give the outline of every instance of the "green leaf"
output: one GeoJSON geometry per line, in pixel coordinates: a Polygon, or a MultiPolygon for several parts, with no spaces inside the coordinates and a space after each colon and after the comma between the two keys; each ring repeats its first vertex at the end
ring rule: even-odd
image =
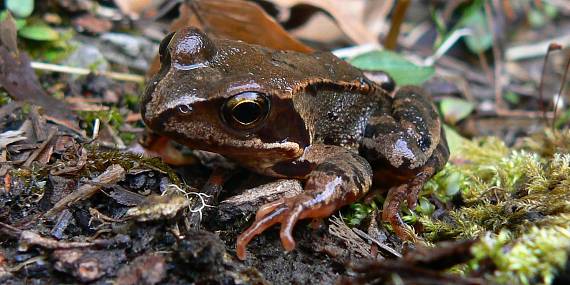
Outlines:
{"type": "Polygon", "coordinates": [[[460,134],[451,127],[445,124],[443,126],[446,136],[450,152],[452,156],[459,153],[459,151],[461,148],[468,140],[460,135],[460,134]]]}
{"type": "Polygon", "coordinates": [[[460,191],[461,187],[460,182],[461,184],[461,174],[458,172],[454,173],[450,173],[450,174],[446,179],[446,183],[445,188],[446,194],[449,198],[455,195],[460,191]]]}
{"type": "Polygon", "coordinates": [[[27,39],[39,41],[54,41],[59,39],[59,33],[50,27],[42,24],[37,25],[25,26],[18,31],[19,36],[27,39]]]}
{"type": "Polygon", "coordinates": [[[470,50],[475,53],[480,53],[485,51],[491,47],[493,43],[493,36],[491,31],[487,24],[487,18],[485,14],[482,9],[481,5],[475,3],[471,8],[466,11],[458,24],[459,28],[464,27],[470,29],[473,34],[465,38],[465,42],[470,50]]]}
{"type": "Polygon", "coordinates": [[[521,100],[520,96],[515,93],[511,91],[507,91],[503,96],[504,99],[508,102],[512,104],[519,104],[521,100]]]}
{"type": "Polygon", "coordinates": [[[357,56],[349,61],[353,65],[364,70],[383,71],[389,74],[395,81],[399,85],[419,85],[431,78],[435,71],[435,70],[432,66],[426,67],[416,65],[398,54],[390,51],[374,51],[357,56]]]}
{"type": "Polygon", "coordinates": [[[558,14],[558,8],[555,6],[551,4],[547,3],[543,3],[544,11],[545,15],[550,19],[554,19],[558,14]]]}
{"type": "Polygon", "coordinates": [[[33,12],[34,8],[34,0],[5,0],[5,5],[7,9],[13,13],[16,17],[23,18],[30,16],[33,12]]]}
{"type": "MultiPolygon", "coordinates": [[[[21,28],[26,25],[26,20],[24,19],[14,19],[15,25],[17,30],[21,28]]],[[[9,11],[8,10],[4,10],[0,12],[0,22],[5,20],[8,15],[9,11]]]]}
{"type": "Polygon", "coordinates": [[[547,20],[544,14],[540,11],[536,9],[533,9],[529,11],[527,18],[530,24],[533,28],[538,28],[542,27],[546,24],[546,20],[547,20]]]}
{"type": "Polygon", "coordinates": [[[468,101],[462,99],[450,98],[446,98],[440,101],[440,108],[441,112],[444,117],[445,121],[451,124],[454,124],[463,119],[467,117],[475,108],[474,104],[468,101]]]}
{"type": "Polygon", "coordinates": [[[416,212],[417,211],[424,215],[431,215],[435,210],[435,205],[432,204],[428,199],[424,197],[420,197],[419,200],[419,202],[416,208],[416,212]]]}

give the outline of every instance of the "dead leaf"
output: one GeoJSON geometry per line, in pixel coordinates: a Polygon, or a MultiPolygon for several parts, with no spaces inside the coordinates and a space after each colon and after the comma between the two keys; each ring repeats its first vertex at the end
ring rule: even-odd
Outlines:
{"type": "Polygon", "coordinates": [[[122,13],[134,19],[138,19],[143,12],[147,9],[151,8],[155,6],[153,2],[157,2],[158,1],[146,0],[114,0],[115,3],[122,13]]]}
{"type": "Polygon", "coordinates": [[[126,265],[124,265],[119,271],[117,275],[116,284],[122,284],[126,285],[135,284],[156,284],[166,277],[167,267],[165,258],[159,255],[151,254],[139,256],[126,265]]]}
{"type": "MultiPolygon", "coordinates": [[[[71,121],[75,121],[75,115],[70,111],[68,106],[61,101],[48,95],[42,88],[36,76],[34,71],[31,67],[29,58],[24,52],[17,55],[12,54],[6,47],[0,45],[0,84],[10,97],[16,101],[20,101],[32,103],[35,105],[42,106],[47,114],[62,120],[71,121]]],[[[4,29],[0,26],[0,30],[4,29]]],[[[77,126],[77,123],[72,124],[77,126]]]]}
{"type": "Polygon", "coordinates": [[[110,31],[112,27],[112,23],[108,20],[99,18],[93,15],[89,14],[84,15],[79,17],[73,20],[73,24],[79,32],[83,32],[83,31],[87,32],[91,34],[98,34],[110,31]]]}
{"type": "Polygon", "coordinates": [[[1,133],[0,134],[0,150],[4,149],[10,144],[27,139],[27,137],[23,136],[24,132],[21,130],[16,130],[12,131],[8,131],[1,133]]]}
{"type": "Polygon", "coordinates": [[[6,46],[7,50],[13,53],[18,53],[17,44],[17,28],[14,20],[10,12],[8,12],[6,17],[0,24],[0,46],[6,46]]]}
{"type": "MultiPolygon", "coordinates": [[[[241,0],[196,0],[194,1],[186,1],[180,5],[180,17],[171,24],[170,31],[175,31],[185,27],[192,26],[199,28],[204,31],[210,36],[238,40],[253,44],[257,44],[278,50],[292,50],[306,53],[310,53],[314,50],[294,38],[258,5],[254,3],[241,0]]],[[[159,70],[160,65],[158,57],[155,57],[146,75],[151,76],[159,70]]]]}
{"type": "Polygon", "coordinates": [[[360,45],[374,43],[378,43],[377,36],[366,28],[359,18],[348,13],[337,4],[330,0],[269,0],[274,4],[288,9],[292,11],[299,8],[301,6],[310,6],[316,8],[316,10],[307,10],[310,14],[304,16],[308,19],[311,14],[320,10],[333,19],[348,38],[350,38],[355,44],[360,45]]]}
{"type": "Polygon", "coordinates": [[[366,284],[374,283],[383,284],[392,278],[393,274],[397,274],[402,281],[402,284],[462,284],[466,285],[487,284],[482,278],[475,278],[449,274],[445,270],[455,265],[463,263],[472,258],[471,249],[475,241],[473,240],[460,241],[443,243],[434,248],[426,248],[419,246],[416,250],[406,253],[403,258],[395,260],[370,260],[358,261],[350,265],[351,277],[343,277],[338,280],[337,284],[366,284]]]}
{"type": "Polygon", "coordinates": [[[210,35],[218,37],[240,40],[253,44],[257,44],[279,50],[293,50],[306,53],[312,51],[312,49],[293,38],[272,18],[260,7],[254,3],[240,0],[198,0],[184,3],[180,8],[181,18],[172,25],[174,30],[190,25],[197,26],[210,35]]]}
{"type": "Polygon", "coordinates": [[[78,124],[75,115],[71,112],[66,104],[48,95],[41,86],[34,71],[31,66],[28,56],[24,53],[18,53],[17,47],[15,42],[16,34],[15,24],[9,15],[5,21],[0,22],[0,85],[14,101],[27,102],[44,108],[46,114],[67,122],[71,125],[77,126],[78,124]]]}

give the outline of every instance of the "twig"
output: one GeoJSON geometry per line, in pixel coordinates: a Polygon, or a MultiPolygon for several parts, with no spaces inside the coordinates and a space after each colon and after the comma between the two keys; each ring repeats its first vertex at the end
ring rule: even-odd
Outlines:
{"type": "Polygon", "coordinates": [[[492,34],[493,42],[492,48],[494,61],[494,82],[495,101],[497,113],[500,114],[505,110],[503,107],[504,104],[502,96],[502,79],[501,75],[502,67],[501,53],[499,49],[498,42],[498,37],[494,31],[493,27],[495,27],[495,22],[492,10],[489,1],[484,1],[484,9],[487,16],[487,24],[492,34]]]}
{"type": "MultiPolygon", "coordinates": [[[[543,90],[545,78],[546,68],[548,62],[548,58],[550,54],[552,51],[561,49],[561,46],[555,43],[551,43],[550,45],[549,43],[548,49],[544,58],[543,66],[541,74],[541,77],[539,85],[539,99],[540,108],[544,115],[543,116],[544,124],[546,125],[548,121],[547,122],[546,113],[546,109],[544,105],[544,101],[543,90]]],[[[556,112],[557,105],[556,107],[555,105],[554,112],[556,112]]],[[[553,125],[554,123],[554,118],[553,120],[553,125]]]]}
{"type": "Polygon", "coordinates": [[[408,7],[411,1],[408,0],[400,0],[397,4],[392,16],[392,19],[390,29],[384,43],[385,48],[389,50],[394,50],[397,45],[397,39],[400,32],[400,28],[405,16],[408,7]]]}
{"type": "Polygon", "coordinates": [[[565,86],[567,81],[568,73],[570,66],[570,57],[569,57],[566,64],[564,74],[561,82],[559,91],[557,95],[553,112],[554,112],[554,117],[553,119],[551,128],[554,129],[556,120],[556,114],[558,106],[558,103],[565,86]]]}
{"type": "Polygon", "coordinates": [[[31,164],[37,157],[45,148],[51,141],[57,133],[59,128],[55,127],[51,127],[47,137],[41,144],[29,157],[24,163],[22,166],[25,167],[29,167],[31,164]]]}
{"type": "Polygon", "coordinates": [[[512,6],[510,2],[510,0],[502,0],[503,8],[505,11],[505,13],[510,22],[514,21],[515,19],[515,13],[512,6]]]}
{"type": "Polygon", "coordinates": [[[455,30],[451,35],[446,38],[444,42],[440,45],[436,52],[431,56],[425,59],[424,64],[425,65],[427,66],[432,65],[441,57],[460,39],[465,36],[467,36],[472,35],[472,31],[469,29],[458,29],[460,30],[455,30]]]}
{"type": "Polygon", "coordinates": [[[558,37],[554,38],[527,45],[523,45],[510,47],[506,49],[505,57],[507,61],[515,61],[528,59],[543,56],[547,53],[548,48],[551,43],[555,42],[563,46],[570,46],[570,35],[565,35],[558,37]]]}
{"type": "Polygon", "coordinates": [[[20,235],[23,231],[11,225],[0,222],[0,232],[4,232],[3,233],[12,237],[19,237],[20,235]]]}
{"type": "Polygon", "coordinates": [[[491,69],[487,60],[487,58],[483,52],[479,52],[477,53],[481,67],[486,76],[489,81],[489,82],[493,82],[494,75],[494,71],[491,71],[491,69]]]}
{"type": "Polygon", "coordinates": [[[96,118],[94,122],[93,129],[92,140],[96,140],[97,139],[99,135],[100,125],[101,122],[99,118],[96,118]]]}
{"type": "Polygon", "coordinates": [[[374,243],[381,248],[398,258],[402,258],[402,255],[398,252],[392,248],[384,244],[373,238],[369,235],[363,231],[357,228],[353,228],[352,231],[361,237],[370,241],[374,243]]]}
{"type": "Polygon", "coordinates": [[[54,207],[45,213],[45,217],[52,217],[66,207],[78,201],[86,199],[92,196],[98,192],[102,188],[111,185],[123,180],[126,172],[124,168],[117,164],[115,164],[108,167],[106,171],[94,179],[89,183],[83,185],[78,189],[62,199],[55,204],[54,207]]]}
{"type": "Polygon", "coordinates": [[[92,71],[88,69],[75,67],[52,64],[39,62],[31,62],[31,67],[35,69],[56,72],[72,74],[83,75],[87,75],[91,73],[98,75],[104,76],[114,80],[134,82],[137,83],[144,83],[144,76],[133,74],[101,71],[103,72],[92,71]]]}
{"type": "Polygon", "coordinates": [[[328,220],[332,223],[329,227],[329,233],[334,236],[344,241],[344,242],[351,250],[356,252],[365,257],[370,257],[371,255],[369,247],[367,243],[346,225],[342,217],[333,216],[328,220]]]}
{"type": "Polygon", "coordinates": [[[15,272],[19,271],[29,265],[32,264],[39,262],[45,261],[46,257],[41,255],[39,256],[33,257],[26,260],[20,263],[19,263],[12,267],[7,267],[7,270],[10,272],[15,272]]]}
{"type": "Polygon", "coordinates": [[[381,50],[382,46],[378,44],[374,43],[373,44],[369,44],[361,45],[334,50],[332,53],[336,56],[340,58],[352,58],[361,54],[376,50],[381,50]]]}
{"type": "Polygon", "coordinates": [[[97,239],[90,242],[73,242],[59,241],[51,238],[47,238],[40,235],[36,233],[31,231],[26,230],[21,232],[20,237],[20,246],[26,247],[32,245],[36,245],[48,249],[71,249],[75,248],[98,247],[107,247],[115,244],[127,242],[124,237],[120,235],[114,238],[108,239],[97,239]]]}

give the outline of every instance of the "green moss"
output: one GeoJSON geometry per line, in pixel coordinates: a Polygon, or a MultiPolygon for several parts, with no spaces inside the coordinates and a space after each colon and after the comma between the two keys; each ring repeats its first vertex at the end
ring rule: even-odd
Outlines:
{"type": "Polygon", "coordinates": [[[349,226],[353,227],[358,225],[374,211],[377,207],[376,201],[372,201],[370,204],[364,203],[354,203],[349,205],[349,209],[345,212],[345,220],[349,226]]]}
{"type": "Polygon", "coordinates": [[[12,100],[9,96],[5,91],[0,89],[0,107],[5,105],[11,102],[12,100]]]}
{"type": "Polygon", "coordinates": [[[474,246],[473,251],[475,257],[471,265],[473,269],[478,269],[478,263],[482,261],[490,259],[497,268],[495,271],[487,275],[485,279],[501,284],[551,284],[555,276],[557,269],[564,267],[568,257],[568,250],[570,247],[570,232],[566,227],[553,226],[541,227],[533,226],[527,231],[517,237],[510,232],[505,230],[496,235],[487,234],[474,246]]]}
{"type": "Polygon", "coordinates": [[[93,126],[96,119],[99,119],[104,122],[108,124],[116,130],[124,123],[124,117],[117,108],[110,108],[109,110],[97,111],[79,111],[78,113],[82,120],[85,122],[88,132],[93,132],[93,126]]]}
{"type": "Polygon", "coordinates": [[[419,212],[419,220],[424,226],[423,238],[432,243],[444,240],[481,238],[473,250],[475,258],[464,271],[466,274],[478,268],[480,264],[490,260],[495,265],[496,269],[486,272],[486,279],[491,282],[501,284],[551,284],[557,270],[565,265],[570,245],[570,232],[567,227],[570,223],[570,155],[565,150],[565,142],[570,136],[568,131],[548,131],[542,136],[526,140],[519,149],[509,149],[497,139],[489,138],[465,143],[455,157],[461,157],[462,161],[447,165],[445,169],[434,177],[425,187],[421,195],[429,195],[445,202],[460,200],[462,203],[455,203],[451,210],[438,219],[434,219],[430,214],[419,212]],[[539,145],[543,146],[543,151],[539,151],[539,145]]]}
{"type": "Polygon", "coordinates": [[[152,169],[166,174],[172,183],[177,185],[181,185],[181,181],[173,169],[168,165],[164,163],[161,159],[153,157],[146,157],[141,154],[132,153],[130,152],[108,151],[101,151],[96,148],[98,147],[90,147],[89,152],[88,162],[85,166],[83,175],[88,175],[92,172],[102,172],[108,167],[113,164],[118,164],[128,171],[134,168],[152,169]]]}

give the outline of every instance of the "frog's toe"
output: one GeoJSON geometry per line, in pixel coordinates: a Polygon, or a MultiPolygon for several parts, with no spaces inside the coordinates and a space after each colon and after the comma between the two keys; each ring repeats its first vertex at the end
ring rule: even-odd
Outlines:
{"type": "Polygon", "coordinates": [[[399,213],[400,207],[401,202],[406,199],[407,195],[409,194],[408,189],[408,185],[404,184],[393,188],[389,190],[388,194],[384,203],[382,214],[382,220],[389,223],[396,234],[400,238],[404,240],[408,240],[412,239],[413,235],[402,220],[399,213]]]}
{"type": "Polygon", "coordinates": [[[238,258],[244,261],[246,254],[246,249],[247,245],[255,236],[260,234],[270,227],[276,224],[281,224],[280,235],[281,242],[286,251],[290,251],[294,249],[296,244],[292,233],[295,225],[299,219],[314,217],[320,217],[324,214],[328,214],[329,210],[325,213],[319,207],[311,208],[306,206],[312,202],[311,196],[303,195],[293,197],[285,198],[267,204],[261,207],[257,212],[255,220],[251,226],[238,236],[236,248],[238,258]]]}
{"type": "Polygon", "coordinates": [[[251,226],[238,236],[236,245],[236,249],[237,255],[239,259],[244,260],[246,256],[246,248],[250,241],[256,236],[260,234],[270,227],[278,223],[281,223],[283,218],[287,212],[287,208],[286,205],[281,205],[280,207],[276,207],[265,215],[256,215],[256,218],[254,222],[251,226]]]}
{"type": "Polygon", "coordinates": [[[280,199],[276,200],[263,205],[258,209],[256,213],[255,220],[259,220],[261,219],[280,206],[284,205],[284,201],[285,203],[284,197],[280,199]]]}
{"type": "Polygon", "coordinates": [[[282,244],[286,251],[292,251],[295,247],[295,241],[292,234],[293,228],[303,212],[304,208],[303,206],[298,204],[294,206],[291,210],[290,209],[285,217],[284,217],[280,231],[280,237],[282,244]]]}
{"type": "Polygon", "coordinates": [[[409,187],[409,191],[406,197],[408,208],[408,209],[412,210],[416,208],[419,194],[420,190],[423,188],[423,184],[416,184],[418,185],[413,185],[409,187]]]}

